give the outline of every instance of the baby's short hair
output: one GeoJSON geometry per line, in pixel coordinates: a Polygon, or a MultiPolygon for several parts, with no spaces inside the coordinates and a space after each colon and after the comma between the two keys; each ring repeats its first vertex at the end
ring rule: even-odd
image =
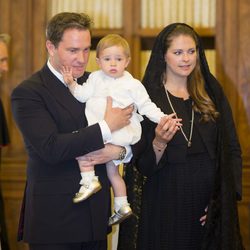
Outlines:
{"type": "Polygon", "coordinates": [[[114,46],[119,46],[123,48],[124,50],[125,55],[128,57],[130,57],[130,48],[128,42],[124,38],[117,34],[109,34],[102,38],[98,43],[96,49],[96,57],[99,58],[100,52],[107,48],[114,46]]]}

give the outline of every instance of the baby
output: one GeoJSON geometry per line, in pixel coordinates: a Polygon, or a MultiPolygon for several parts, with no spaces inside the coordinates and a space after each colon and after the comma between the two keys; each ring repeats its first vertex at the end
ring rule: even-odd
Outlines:
{"type": "MultiPolygon", "coordinates": [[[[96,50],[96,61],[101,70],[91,73],[86,83],[81,85],[73,80],[71,68],[65,67],[61,70],[64,80],[73,96],[80,102],[86,102],[86,108],[85,112],[89,125],[103,120],[105,112],[107,96],[111,96],[113,100],[113,106],[120,107],[125,107],[134,103],[134,111],[129,125],[119,130],[112,133],[112,140],[110,143],[123,146],[133,145],[141,138],[141,127],[140,123],[143,119],[141,115],[144,115],[157,124],[163,116],[167,116],[151,101],[146,90],[140,81],[136,80],[126,69],[130,61],[130,49],[126,40],[120,36],[115,34],[110,34],[101,39],[98,44],[96,50]]],[[[127,200],[126,187],[125,183],[119,172],[118,166],[113,161],[107,163],[107,174],[112,186],[114,193],[114,213],[109,220],[109,225],[113,225],[119,223],[131,215],[132,211],[127,200]]],[[[80,190],[73,199],[75,203],[83,201],[101,189],[101,185],[97,176],[95,176],[94,166],[82,167],[78,160],[82,178],[80,190]]]]}

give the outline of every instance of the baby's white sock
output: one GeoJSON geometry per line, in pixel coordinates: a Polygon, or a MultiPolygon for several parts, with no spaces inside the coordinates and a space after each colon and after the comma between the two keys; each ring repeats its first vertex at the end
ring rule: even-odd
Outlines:
{"type": "Polygon", "coordinates": [[[122,207],[122,206],[127,205],[129,204],[127,198],[127,196],[123,196],[119,197],[114,197],[114,210],[117,211],[122,207]]]}
{"type": "Polygon", "coordinates": [[[81,186],[83,184],[89,184],[92,180],[92,179],[95,175],[95,171],[90,171],[86,172],[81,172],[81,173],[82,178],[80,182],[81,186]]]}

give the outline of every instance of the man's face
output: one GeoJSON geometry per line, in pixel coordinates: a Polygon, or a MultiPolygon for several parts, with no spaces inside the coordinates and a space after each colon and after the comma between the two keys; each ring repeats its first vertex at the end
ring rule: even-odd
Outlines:
{"type": "Polygon", "coordinates": [[[7,72],[8,70],[8,52],[6,44],[4,42],[0,41],[0,77],[1,77],[3,72],[7,72]]]}
{"type": "Polygon", "coordinates": [[[59,72],[61,72],[62,66],[67,66],[72,68],[73,78],[77,78],[83,75],[86,68],[88,62],[90,49],[91,45],[91,36],[89,30],[68,29],[67,31],[66,29],[62,38],[57,47],[56,47],[49,41],[46,42],[47,49],[50,57],[49,58],[50,62],[55,69],[59,72]]]}

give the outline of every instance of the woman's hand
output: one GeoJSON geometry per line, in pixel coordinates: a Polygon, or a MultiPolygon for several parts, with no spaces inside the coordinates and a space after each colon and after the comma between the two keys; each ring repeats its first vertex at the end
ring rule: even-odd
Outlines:
{"type": "Polygon", "coordinates": [[[113,160],[117,160],[119,157],[120,152],[122,148],[123,147],[111,144],[105,144],[105,147],[99,150],[91,152],[83,156],[80,156],[76,158],[81,166],[87,166],[85,167],[92,165],[103,164],[113,160]]]}
{"type": "Polygon", "coordinates": [[[180,121],[182,120],[180,119],[174,118],[176,114],[171,114],[162,118],[161,119],[155,130],[155,137],[152,143],[153,144],[153,148],[156,156],[156,163],[158,164],[167,146],[167,144],[173,137],[181,125],[180,121]]]}
{"type": "Polygon", "coordinates": [[[200,222],[202,226],[204,226],[206,222],[207,215],[208,207],[206,207],[205,210],[205,215],[204,215],[200,218],[200,222]]]}
{"type": "Polygon", "coordinates": [[[180,128],[180,127],[182,124],[180,123],[181,119],[179,119],[175,118],[175,114],[174,113],[161,118],[161,119],[155,130],[155,141],[161,144],[166,144],[172,139],[175,134],[180,128]]]}

